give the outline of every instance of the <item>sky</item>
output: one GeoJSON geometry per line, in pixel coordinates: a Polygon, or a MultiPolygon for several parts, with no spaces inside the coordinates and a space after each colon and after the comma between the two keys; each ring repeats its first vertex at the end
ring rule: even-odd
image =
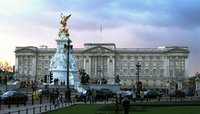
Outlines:
{"type": "Polygon", "coordinates": [[[83,48],[85,43],[115,43],[117,48],[156,48],[160,46],[188,46],[190,51],[189,56],[189,66],[190,76],[194,76],[196,72],[200,72],[200,5],[200,0],[0,0],[0,60],[4,60],[8,62],[13,66],[15,62],[15,55],[14,51],[17,46],[34,46],[38,47],[41,45],[46,45],[50,48],[55,48],[56,44],[55,40],[58,36],[59,29],[61,28],[60,19],[61,19],[60,14],[62,13],[66,15],[72,14],[68,21],[69,34],[74,48],[83,48]]]}

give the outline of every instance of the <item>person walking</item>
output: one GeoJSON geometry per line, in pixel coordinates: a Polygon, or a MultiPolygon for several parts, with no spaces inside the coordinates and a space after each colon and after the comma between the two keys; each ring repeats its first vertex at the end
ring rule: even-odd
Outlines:
{"type": "Polygon", "coordinates": [[[86,102],[86,104],[88,100],[91,104],[92,96],[92,92],[90,88],[88,88],[86,94],[87,99],[86,97],[87,101],[86,102]]]}
{"type": "Polygon", "coordinates": [[[55,107],[58,106],[59,106],[60,99],[59,95],[60,97],[60,93],[58,88],[56,88],[55,95],[56,100],[55,107]]]}
{"type": "Polygon", "coordinates": [[[95,103],[96,101],[96,90],[94,89],[92,89],[92,103],[95,103]]]}
{"type": "Polygon", "coordinates": [[[55,104],[55,89],[53,89],[50,95],[50,98],[53,103],[54,106],[55,104]]]}

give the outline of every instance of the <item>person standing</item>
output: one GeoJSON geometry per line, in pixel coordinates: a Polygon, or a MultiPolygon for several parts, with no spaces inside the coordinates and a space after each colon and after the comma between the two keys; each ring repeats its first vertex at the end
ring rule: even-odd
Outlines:
{"type": "Polygon", "coordinates": [[[59,98],[60,93],[58,88],[56,88],[55,94],[56,98],[56,102],[55,106],[58,106],[60,101],[60,96],[59,98]]]}
{"type": "Polygon", "coordinates": [[[65,91],[65,102],[71,102],[71,91],[69,87],[67,87],[67,89],[65,91]]]}
{"type": "Polygon", "coordinates": [[[92,89],[92,103],[95,103],[96,101],[96,90],[94,89],[92,89]]]}

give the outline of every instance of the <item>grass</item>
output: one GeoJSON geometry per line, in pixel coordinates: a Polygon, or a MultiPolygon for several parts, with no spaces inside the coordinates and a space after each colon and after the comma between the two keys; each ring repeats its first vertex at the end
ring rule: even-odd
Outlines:
{"type": "MultiPolygon", "coordinates": [[[[88,104],[78,104],[80,105],[75,105],[70,107],[58,110],[46,113],[47,114],[115,114],[115,107],[113,107],[113,111],[104,111],[100,110],[104,108],[101,107],[112,107],[108,104],[92,104],[94,105],[88,104]]],[[[175,114],[173,113],[180,114],[199,114],[200,110],[200,106],[171,106],[167,107],[151,107],[145,108],[145,110],[144,111],[134,112],[129,112],[129,114],[175,114]]],[[[123,111],[119,111],[119,113],[117,114],[123,114],[123,111]]]]}
{"type": "Polygon", "coordinates": [[[79,104],[81,105],[76,105],[66,108],[54,111],[47,113],[48,114],[98,114],[99,111],[96,111],[97,109],[105,105],[97,104],[99,105],[93,104],[95,105],[87,104],[79,104]]]}
{"type": "Polygon", "coordinates": [[[171,106],[167,107],[158,107],[146,108],[146,111],[144,112],[136,112],[133,114],[199,114],[200,110],[200,106],[171,106]]]}

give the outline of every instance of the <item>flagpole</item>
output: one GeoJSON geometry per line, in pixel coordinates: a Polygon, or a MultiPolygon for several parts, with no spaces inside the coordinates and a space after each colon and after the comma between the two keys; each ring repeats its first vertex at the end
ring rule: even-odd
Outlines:
{"type": "Polygon", "coordinates": [[[101,41],[102,43],[102,24],[100,28],[100,33],[101,41]]]}

